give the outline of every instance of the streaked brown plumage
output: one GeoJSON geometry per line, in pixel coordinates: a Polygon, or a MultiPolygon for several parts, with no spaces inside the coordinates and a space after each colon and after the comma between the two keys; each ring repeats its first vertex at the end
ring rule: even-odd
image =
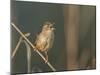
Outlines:
{"type": "Polygon", "coordinates": [[[38,34],[35,42],[35,44],[36,48],[40,51],[45,53],[46,59],[47,60],[46,63],[48,61],[48,57],[47,53],[50,48],[52,48],[53,43],[54,39],[54,31],[55,27],[54,29],[53,24],[49,22],[45,22],[43,25],[41,32],[40,31],[39,36],[38,34]]]}

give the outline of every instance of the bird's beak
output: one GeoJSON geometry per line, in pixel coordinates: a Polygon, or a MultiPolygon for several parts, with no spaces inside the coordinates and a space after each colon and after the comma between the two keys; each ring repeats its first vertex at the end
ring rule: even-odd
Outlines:
{"type": "Polygon", "coordinates": [[[53,30],[55,30],[54,25],[56,23],[54,23],[50,25],[50,28],[53,30]]]}

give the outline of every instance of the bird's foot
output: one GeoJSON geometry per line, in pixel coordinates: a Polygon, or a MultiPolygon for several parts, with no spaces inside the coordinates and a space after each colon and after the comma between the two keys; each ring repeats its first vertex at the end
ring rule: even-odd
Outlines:
{"type": "Polygon", "coordinates": [[[49,61],[46,59],[45,62],[46,63],[49,61]]]}

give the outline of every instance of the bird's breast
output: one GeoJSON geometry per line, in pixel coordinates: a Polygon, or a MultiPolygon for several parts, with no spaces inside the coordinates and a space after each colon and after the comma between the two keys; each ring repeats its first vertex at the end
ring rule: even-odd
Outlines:
{"type": "Polygon", "coordinates": [[[38,40],[36,44],[36,48],[37,46],[38,50],[43,51],[50,49],[48,48],[51,47],[50,45],[52,41],[51,39],[53,36],[52,37],[52,32],[44,32],[40,33],[40,35],[38,36],[38,40]]]}

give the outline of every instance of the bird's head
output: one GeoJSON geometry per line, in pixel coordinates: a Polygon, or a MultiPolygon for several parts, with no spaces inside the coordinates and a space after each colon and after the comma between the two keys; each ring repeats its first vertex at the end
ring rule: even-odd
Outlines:
{"type": "Polygon", "coordinates": [[[55,30],[54,25],[54,23],[49,22],[45,22],[43,25],[43,30],[55,30]]]}

